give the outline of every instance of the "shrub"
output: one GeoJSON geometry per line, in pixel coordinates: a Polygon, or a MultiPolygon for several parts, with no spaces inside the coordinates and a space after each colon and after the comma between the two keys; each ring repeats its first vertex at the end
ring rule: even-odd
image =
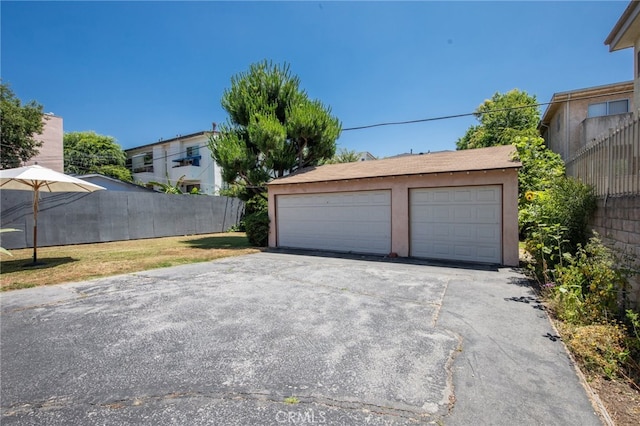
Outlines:
{"type": "Polygon", "coordinates": [[[267,211],[258,211],[253,213],[247,214],[244,218],[244,223],[248,240],[253,246],[263,247],[267,246],[269,229],[269,220],[267,211]]]}
{"type": "Polygon", "coordinates": [[[567,230],[558,224],[549,225],[545,223],[541,223],[529,229],[529,235],[525,243],[525,248],[532,256],[534,261],[527,266],[536,279],[544,284],[554,281],[555,266],[558,264],[562,265],[562,260],[566,255],[567,252],[563,252],[563,246],[566,246],[566,241],[563,237],[567,230]]]}
{"type": "Polygon", "coordinates": [[[538,192],[529,192],[525,194],[526,206],[520,214],[520,229],[525,238],[525,247],[535,260],[534,268],[536,277],[541,281],[547,282],[557,264],[561,264],[566,253],[574,253],[578,246],[586,244],[587,230],[587,221],[596,208],[595,196],[591,187],[571,178],[560,177],[553,180],[547,190],[538,192]]]}
{"type": "Polygon", "coordinates": [[[620,270],[616,268],[615,259],[611,250],[603,245],[599,238],[596,236],[591,238],[589,242],[585,247],[579,246],[577,252],[574,256],[568,254],[564,256],[566,265],[559,265],[555,272],[555,286],[552,293],[553,307],[559,319],[575,324],[589,324],[604,321],[609,322],[618,316],[618,297],[626,282],[626,278],[620,270]]]}
{"type": "Polygon", "coordinates": [[[593,324],[595,325],[578,326],[562,325],[561,330],[566,344],[576,357],[587,370],[599,374],[603,374],[610,379],[615,378],[627,360],[629,353],[625,346],[626,334],[625,326],[618,324],[593,324]]]}
{"type": "Polygon", "coordinates": [[[237,224],[233,225],[232,226],[228,228],[227,232],[245,232],[246,230],[245,226],[244,217],[242,217],[237,224]]]}

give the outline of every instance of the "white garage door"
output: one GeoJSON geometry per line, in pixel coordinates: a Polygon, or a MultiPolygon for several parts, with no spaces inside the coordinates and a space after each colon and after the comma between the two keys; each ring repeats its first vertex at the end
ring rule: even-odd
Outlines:
{"type": "Polygon", "coordinates": [[[412,189],[410,195],[410,239],[411,256],[417,257],[501,264],[501,237],[502,207],[501,186],[474,186],[472,187],[459,187],[412,189]]]}
{"type": "Polygon", "coordinates": [[[288,195],[280,195],[276,197],[277,234],[278,246],[283,247],[314,249],[360,253],[389,254],[391,244],[391,214],[390,191],[366,191],[335,193],[288,195]]]}

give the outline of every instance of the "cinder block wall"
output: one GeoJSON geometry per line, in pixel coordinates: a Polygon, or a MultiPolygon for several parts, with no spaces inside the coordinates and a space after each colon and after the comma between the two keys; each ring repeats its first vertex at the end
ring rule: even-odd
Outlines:
{"type": "MultiPolygon", "coordinates": [[[[111,191],[98,191],[91,193],[41,193],[38,218],[38,247],[140,239],[224,232],[239,222],[245,206],[239,199],[215,196],[173,195],[169,194],[111,191]]],[[[16,228],[24,231],[0,234],[2,247],[9,249],[19,249],[33,246],[33,193],[29,191],[1,190],[0,216],[2,228],[16,228]]]]}
{"type": "MultiPolygon", "coordinates": [[[[602,237],[604,243],[625,253],[635,259],[635,267],[640,269],[640,223],[640,195],[631,196],[613,197],[598,199],[598,207],[590,224],[592,229],[602,237]]],[[[631,292],[629,297],[636,307],[640,307],[640,275],[635,275],[631,280],[631,292]]]]}

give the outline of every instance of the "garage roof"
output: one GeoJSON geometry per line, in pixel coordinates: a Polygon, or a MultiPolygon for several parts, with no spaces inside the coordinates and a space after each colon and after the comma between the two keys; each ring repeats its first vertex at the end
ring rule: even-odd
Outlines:
{"type": "Polygon", "coordinates": [[[448,151],[386,159],[327,165],[306,168],[290,175],[271,181],[269,185],[310,183],[315,182],[348,180],[357,179],[452,172],[491,170],[521,167],[521,163],[512,159],[515,152],[515,147],[510,145],[485,148],[455,151],[448,151]]]}

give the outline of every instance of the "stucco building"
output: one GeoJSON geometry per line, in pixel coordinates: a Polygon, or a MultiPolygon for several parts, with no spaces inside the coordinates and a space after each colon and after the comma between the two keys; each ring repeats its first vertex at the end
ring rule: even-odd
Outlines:
{"type": "Polygon", "coordinates": [[[43,142],[43,144],[39,149],[39,153],[23,164],[25,166],[33,165],[37,164],[61,173],[65,172],[64,171],[63,136],[63,121],[62,117],[56,116],[51,113],[48,113],[43,116],[43,133],[34,136],[35,139],[43,142]]]}
{"type": "Polygon", "coordinates": [[[548,147],[555,152],[559,153],[565,161],[571,160],[581,148],[608,134],[610,130],[617,129],[630,119],[635,106],[634,99],[634,81],[623,82],[556,93],[552,97],[551,102],[543,114],[540,125],[540,131],[548,147]]]}
{"type": "Polygon", "coordinates": [[[173,185],[184,176],[181,186],[182,192],[191,192],[194,188],[207,195],[218,195],[223,186],[220,166],[213,160],[208,144],[210,136],[214,134],[212,130],[199,132],[173,138],[125,150],[127,157],[127,166],[132,172],[134,181],[145,183],[152,182],[169,183],[173,185]]]}

